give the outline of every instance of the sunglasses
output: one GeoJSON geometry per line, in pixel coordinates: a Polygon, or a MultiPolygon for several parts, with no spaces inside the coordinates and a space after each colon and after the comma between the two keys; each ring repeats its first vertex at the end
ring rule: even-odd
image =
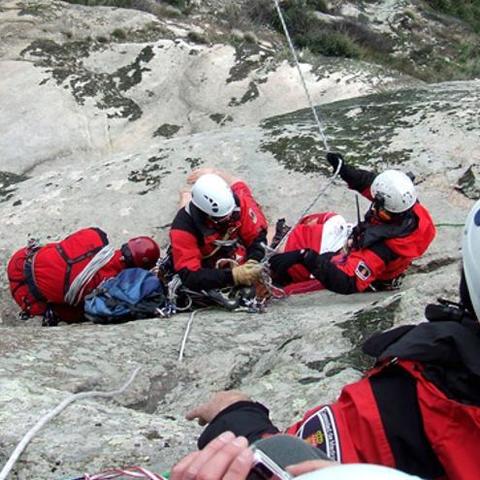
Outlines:
{"type": "Polygon", "coordinates": [[[379,219],[384,222],[388,222],[392,220],[393,219],[393,215],[384,208],[384,198],[381,196],[377,195],[374,199],[372,205],[372,209],[375,215],[379,219]]]}

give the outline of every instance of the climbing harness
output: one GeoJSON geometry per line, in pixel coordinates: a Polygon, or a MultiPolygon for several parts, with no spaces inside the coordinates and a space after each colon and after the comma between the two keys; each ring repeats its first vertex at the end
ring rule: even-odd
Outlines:
{"type": "Polygon", "coordinates": [[[0,473],[0,480],[5,480],[18,459],[25,449],[30,441],[31,441],[40,429],[56,416],[62,412],[68,405],[78,400],[82,400],[86,398],[96,397],[109,398],[114,397],[123,393],[128,388],[135,378],[141,367],[137,367],[132,373],[127,381],[123,386],[116,390],[104,392],[102,391],[93,391],[83,392],[71,395],[65,399],[52,410],[40,418],[37,422],[25,435],[15,449],[4,466],[0,473]]]}

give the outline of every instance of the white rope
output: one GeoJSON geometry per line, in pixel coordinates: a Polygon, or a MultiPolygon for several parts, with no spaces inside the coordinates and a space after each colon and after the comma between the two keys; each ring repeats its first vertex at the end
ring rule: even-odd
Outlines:
{"type": "Polygon", "coordinates": [[[52,419],[64,410],[70,403],[90,397],[113,397],[121,394],[128,388],[135,378],[141,367],[137,367],[126,382],[120,389],[108,392],[96,391],[80,392],[82,393],[73,394],[65,399],[52,410],[40,418],[37,422],[25,435],[15,449],[0,473],[0,480],[5,480],[21,454],[29,443],[40,429],[44,426],[52,419]]]}
{"type": "Polygon", "coordinates": [[[178,358],[178,362],[182,362],[187,339],[193,322],[194,316],[195,316],[197,312],[206,310],[210,308],[211,307],[205,307],[192,311],[189,318],[182,341],[180,349],[178,358]]]}
{"type": "MultiPolygon", "coordinates": [[[[318,115],[311,98],[302,70],[301,71],[299,60],[288,29],[281,9],[278,0],[273,0],[286,37],[293,57],[310,107],[312,111],[321,137],[326,151],[328,152],[329,148],[326,136],[324,132],[318,115]]],[[[288,237],[290,232],[300,223],[302,219],[310,210],[315,205],[318,200],[334,182],[340,171],[343,162],[340,160],[336,170],[327,183],[319,192],[310,204],[304,209],[297,222],[293,225],[288,234],[285,234],[275,248],[270,250],[266,256],[266,260],[278,251],[279,247],[284,244],[288,237]]]]}
{"type": "Polygon", "coordinates": [[[298,71],[300,76],[301,80],[309,105],[312,111],[320,134],[326,151],[327,151],[328,153],[329,149],[326,136],[324,132],[318,115],[314,106],[308,89],[306,83],[305,79],[301,70],[300,65],[297,54],[290,36],[283,14],[279,5],[278,0],[273,0],[280,20],[291,51],[293,57],[298,71]]]}
{"type": "Polygon", "coordinates": [[[113,258],[115,251],[112,245],[106,245],[95,255],[75,279],[70,286],[70,287],[64,298],[65,302],[70,305],[77,305],[81,298],[81,292],[98,271],[102,268],[113,258]]]}

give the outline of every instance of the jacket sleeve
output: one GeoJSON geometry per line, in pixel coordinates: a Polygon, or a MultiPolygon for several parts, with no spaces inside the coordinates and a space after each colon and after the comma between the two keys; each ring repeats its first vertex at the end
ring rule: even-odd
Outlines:
{"type": "Polygon", "coordinates": [[[186,287],[196,291],[213,289],[226,287],[234,284],[232,273],[230,269],[215,269],[202,267],[202,256],[196,237],[187,231],[172,229],[170,235],[172,254],[174,269],[179,275],[183,283],[186,287]]]}
{"type": "Polygon", "coordinates": [[[221,411],[210,423],[202,433],[198,441],[198,446],[201,450],[211,441],[225,431],[230,431],[234,433],[238,436],[245,436],[248,440],[250,444],[268,434],[274,434],[280,432],[271,422],[269,416],[269,410],[264,406],[258,402],[246,401],[239,401],[221,411]]]}
{"type": "Polygon", "coordinates": [[[239,234],[247,250],[247,259],[262,260],[265,254],[264,248],[262,247],[262,243],[268,243],[266,239],[268,224],[266,219],[260,207],[253,197],[251,190],[244,182],[240,181],[232,184],[232,190],[239,200],[241,213],[241,225],[239,234]]]}
{"type": "Polygon", "coordinates": [[[343,180],[348,184],[349,188],[357,191],[370,200],[372,199],[370,188],[377,174],[363,169],[356,168],[352,166],[348,165],[343,165],[340,171],[340,175],[343,180]]]}
{"type": "Polygon", "coordinates": [[[365,291],[371,283],[377,279],[380,274],[384,271],[387,263],[396,257],[393,253],[383,242],[379,242],[369,248],[353,251],[347,254],[324,253],[320,255],[310,249],[305,255],[303,263],[313,276],[323,284],[328,289],[335,292],[343,294],[348,294],[365,291]]]}
{"type": "Polygon", "coordinates": [[[257,261],[261,261],[265,256],[265,249],[263,245],[267,244],[267,229],[260,231],[260,233],[251,244],[247,248],[247,260],[252,259],[257,261]]]}

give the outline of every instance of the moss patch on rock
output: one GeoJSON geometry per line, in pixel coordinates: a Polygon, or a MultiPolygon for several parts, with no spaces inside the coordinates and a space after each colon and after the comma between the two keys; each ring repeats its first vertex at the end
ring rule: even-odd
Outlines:
{"type": "Polygon", "coordinates": [[[171,173],[166,166],[161,164],[161,161],[167,157],[165,156],[161,156],[157,157],[156,156],[148,158],[146,165],[140,170],[133,170],[129,173],[128,178],[129,181],[135,183],[143,183],[146,188],[138,192],[139,195],[144,195],[158,188],[160,185],[164,177],[171,173]]]}
{"type": "Polygon", "coordinates": [[[308,367],[318,371],[324,372],[327,377],[332,376],[340,372],[349,367],[362,371],[372,367],[374,363],[374,359],[366,355],[362,352],[362,345],[373,333],[383,331],[390,328],[394,325],[395,315],[401,301],[400,297],[393,298],[387,305],[376,306],[370,309],[362,310],[354,314],[352,318],[338,324],[339,327],[343,330],[342,335],[350,341],[353,347],[350,351],[338,356],[326,358],[320,361],[311,362],[307,364],[308,367]],[[325,371],[326,366],[330,367],[325,371]]]}
{"type": "MultiPolygon", "coordinates": [[[[13,198],[14,193],[16,189],[15,185],[28,179],[28,177],[26,176],[4,171],[0,171],[0,202],[5,202],[13,198]]],[[[16,203],[18,206],[18,199],[16,203]]]]}
{"type": "Polygon", "coordinates": [[[233,121],[233,117],[227,114],[221,113],[217,113],[209,115],[209,118],[216,123],[220,125],[228,122],[232,122],[233,121]]]}
{"type": "MultiPolygon", "coordinates": [[[[348,154],[348,160],[351,164],[376,168],[399,165],[410,159],[412,149],[393,147],[393,141],[399,130],[405,130],[426,122],[441,112],[443,116],[448,116],[450,125],[464,129],[478,124],[476,104],[480,99],[480,93],[456,83],[447,88],[443,85],[376,94],[337,102],[317,107],[325,132],[328,136],[330,149],[348,154]]],[[[269,118],[261,123],[261,127],[266,131],[260,146],[261,151],[270,152],[285,168],[305,173],[330,171],[323,159],[326,152],[322,140],[310,109],[303,109],[298,111],[269,118]]]]}
{"type": "Polygon", "coordinates": [[[165,123],[158,127],[153,134],[153,137],[161,136],[166,138],[170,138],[174,136],[182,127],[178,125],[165,123]]]}
{"type": "MultiPolygon", "coordinates": [[[[106,115],[110,118],[116,117],[128,118],[131,122],[141,117],[143,111],[133,100],[125,96],[125,92],[141,82],[143,73],[151,70],[146,66],[155,55],[151,46],[144,47],[133,62],[118,69],[111,74],[94,72],[90,70],[84,65],[84,61],[91,53],[106,48],[97,41],[89,39],[61,44],[45,39],[40,39],[33,42],[20,53],[25,58],[33,58],[35,66],[45,68],[57,85],[61,85],[70,90],[77,103],[83,105],[87,98],[96,98],[96,108],[111,111],[106,115]]],[[[45,79],[41,84],[45,83],[50,79],[45,79]]]]}

